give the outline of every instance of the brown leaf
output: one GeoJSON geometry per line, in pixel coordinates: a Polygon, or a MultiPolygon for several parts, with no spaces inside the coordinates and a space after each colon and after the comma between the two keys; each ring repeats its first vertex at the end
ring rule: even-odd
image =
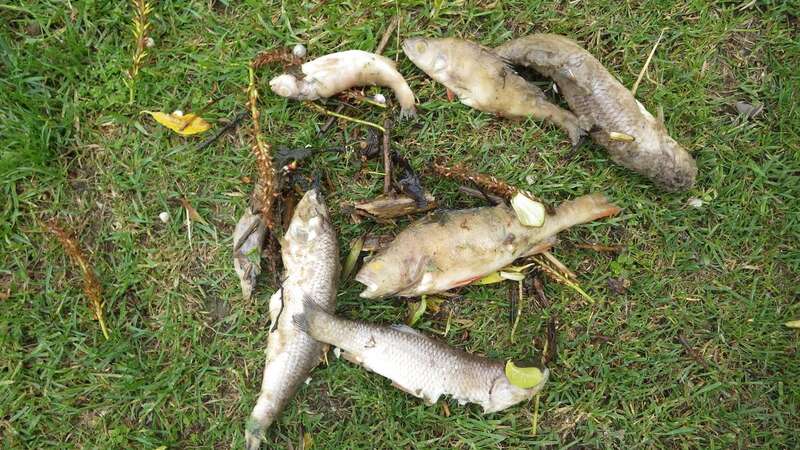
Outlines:
{"type": "Polygon", "coordinates": [[[608,288],[614,293],[618,295],[624,294],[630,286],[631,282],[623,277],[615,278],[612,277],[607,280],[608,288]]]}
{"type": "Polygon", "coordinates": [[[179,200],[181,204],[186,210],[189,217],[192,221],[207,224],[207,223],[200,215],[197,211],[189,202],[185,197],[181,197],[179,200]]]}

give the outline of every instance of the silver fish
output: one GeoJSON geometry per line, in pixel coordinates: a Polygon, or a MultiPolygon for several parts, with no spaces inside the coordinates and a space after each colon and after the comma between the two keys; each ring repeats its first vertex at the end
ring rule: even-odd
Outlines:
{"type": "Polygon", "coordinates": [[[574,114],[559,107],[547,100],[541,90],[515,73],[508,64],[490,50],[475,43],[454,38],[429,39],[425,38],[410,38],[403,41],[403,51],[413,63],[435,80],[443,84],[457,95],[462,103],[478,110],[512,118],[532,117],[536,119],[552,122],[568,133],[573,145],[577,145],[585,134],[574,114]]]}
{"type": "Polygon", "coordinates": [[[361,268],[355,279],[368,287],[359,295],[364,298],[377,298],[393,295],[409,297],[441,292],[464,285],[511,264],[516,259],[545,251],[554,244],[557,233],[573,226],[618,213],[620,209],[600,194],[593,194],[565,202],[556,209],[554,214],[548,214],[542,227],[531,227],[521,224],[513,210],[504,205],[463,210],[437,212],[412,224],[400,233],[389,246],[380,251],[361,268]]]}
{"type": "Polygon", "coordinates": [[[430,404],[435,404],[442,395],[450,395],[461,404],[474,403],[482,405],[484,413],[496,412],[529,399],[543,388],[549,375],[548,369],[543,369],[543,380],[533,387],[525,389],[512,385],[504,373],[504,362],[471,354],[432,338],[404,325],[382,326],[340,318],[327,312],[312,300],[307,299],[305,303],[305,313],[294,317],[297,325],[319,341],[328,343],[341,349],[345,358],[391,380],[394,386],[430,404]]]}
{"type": "Polygon", "coordinates": [[[249,300],[255,287],[258,276],[261,272],[261,253],[266,235],[266,228],[259,213],[254,213],[249,206],[238,221],[233,234],[234,256],[234,267],[239,279],[244,299],[249,300]]]}
{"type": "Polygon", "coordinates": [[[594,141],[606,148],[614,161],[647,177],[663,189],[670,191],[680,191],[688,189],[693,185],[697,172],[696,163],[689,153],[670,137],[664,125],[652,116],[616,78],[610,74],[600,62],[575,42],[563,36],[548,34],[535,34],[510,41],[496,48],[495,52],[501,57],[513,63],[530,67],[542,74],[551,77],[557,84],[573,112],[577,115],[582,128],[589,130],[594,141]]]}
{"type": "Polygon", "coordinates": [[[298,100],[313,100],[329,97],[352,87],[376,85],[389,87],[393,90],[401,107],[401,117],[412,117],[416,116],[414,95],[403,77],[397,70],[393,61],[380,55],[358,50],[351,50],[329,54],[305,63],[301,67],[302,75],[283,74],[270,80],[270,88],[278,95],[298,100]]]}
{"type": "Polygon", "coordinates": [[[281,289],[273,294],[269,303],[271,326],[266,352],[266,362],[260,394],[246,426],[246,448],[250,450],[259,449],[263,433],[275,420],[314,367],[320,362],[324,346],[293,325],[292,316],[303,312],[303,299],[308,296],[315,298],[326,308],[334,308],[336,285],[339,274],[339,260],[337,240],[321,195],[316,190],[307,192],[297,205],[291,222],[281,242],[283,263],[285,268],[284,278],[281,289]]]}

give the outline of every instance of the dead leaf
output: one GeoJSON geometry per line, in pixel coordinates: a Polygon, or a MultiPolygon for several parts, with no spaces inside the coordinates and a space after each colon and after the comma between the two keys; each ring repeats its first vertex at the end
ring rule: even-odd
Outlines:
{"type": "Polygon", "coordinates": [[[437,207],[436,199],[429,194],[425,194],[426,204],[424,208],[419,208],[416,201],[412,198],[404,195],[394,197],[386,196],[380,196],[370,201],[359,203],[354,205],[356,212],[368,215],[378,219],[390,219],[421,212],[428,211],[437,207]]]}
{"type": "Polygon", "coordinates": [[[186,136],[202,133],[208,130],[211,126],[208,122],[194,114],[184,114],[179,111],[168,114],[161,112],[141,111],[152,116],[155,121],[181,135],[186,136]]]}
{"type": "Polygon", "coordinates": [[[257,278],[261,271],[261,254],[266,234],[266,228],[259,214],[247,208],[235,227],[233,235],[233,244],[234,268],[239,278],[244,299],[249,301],[257,282],[257,278]]]}
{"type": "Polygon", "coordinates": [[[631,285],[631,282],[623,277],[615,278],[612,277],[607,280],[608,288],[614,293],[618,295],[624,294],[631,285]]]}
{"type": "Polygon", "coordinates": [[[406,321],[407,325],[412,326],[423,316],[426,310],[427,306],[427,296],[423,295],[418,302],[412,302],[408,304],[408,316],[406,321]]]}
{"type": "Polygon", "coordinates": [[[800,329],[800,320],[795,320],[787,322],[784,325],[789,328],[800,329]]]}
{"type": "Polygon", "coordinates": [[[362,235],[351,242],[350,251],[348,255],[342,268],[340,280],[343,281],[347,280],[355,267],[364,245],[364,236],[362,235]]]}
{"type": "Polygon", "coordinates": [[[742,101],[738,101],[733,105],[738,114],[744,116],[749,119],[753,119],[764,111],[764,105],[759,103],[751,104],[747,102],[742,101]]]}
{"type": "Polygon", "coordinates": [[[181,204],[186,210],[189,217],[192,221],[207,224],[207,222],[201,217],[197,211],[189,202],[185,197],[181,197],[179,200],[181,204]]]}

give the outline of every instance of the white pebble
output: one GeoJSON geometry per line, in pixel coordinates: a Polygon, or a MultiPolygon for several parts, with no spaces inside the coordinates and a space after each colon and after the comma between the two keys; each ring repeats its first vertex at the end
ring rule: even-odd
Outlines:
{"type": "Polygon", "coordinates": [[[153,38],[148,36],[148,37],[145,38],[145,45],[147,48],[151,48],[155,46],[155,42],[153,38]]]}
{"type": "Polygon", "coordinates": [[[375,94],[373,98],[375,102],[382,104],[386,104],[386,100],[385,96],[379,93],[377,94],[375,94]]]}
{"type": "Polygon", "coordinates": [[[307,51],[306,47],[302,44],[296,44],[293,49],[292,52],[294,56],[299,58],[303,58],[307,55],[307,51]]]}
{"type": "Polygon", "coordinates": [[[165,212],[161,212],[158,217],[164,223],[168,223],[170,219],[170,215],[168,212],[164,211],[165,212]]]}
{"type": "Polygon", "coordinates": [[[178,117],[182,117],[184,114],[182,110],[175,110],[172,114],[173,116],[178,117]]]}
{"type": "Polygon", "coordinates": [[[687,204],[692,207],[696,208],[700,208],[703,207],[704,203],[702,199],[694,197],[693,197],[688,200],[687,204]]]}

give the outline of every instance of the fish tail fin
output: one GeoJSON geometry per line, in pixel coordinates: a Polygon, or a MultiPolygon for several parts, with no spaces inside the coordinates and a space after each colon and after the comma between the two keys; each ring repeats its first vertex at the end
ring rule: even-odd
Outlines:
{"type": "Polygon", "coordinates": [[[552,227],[548,235],[552,235],[576,225],[590,222],[605,217],[616,215],[622,210],[619,207],[609,201],[603,194],[596,193],[579,197],[573,200],[565,202],[557,207],[554,215],[549,218],[545,223],[552,227]]]}
{"type": "Polygon", "coordinates": [[[318,338],[323,328],[324,323],[333,316],[312,298],[313,297],[306,295],[303,300],[303,306],[304,312],[300,314],[295,314],[292,318],[294,324],[297,328],[315,338],[318,338]]]}

